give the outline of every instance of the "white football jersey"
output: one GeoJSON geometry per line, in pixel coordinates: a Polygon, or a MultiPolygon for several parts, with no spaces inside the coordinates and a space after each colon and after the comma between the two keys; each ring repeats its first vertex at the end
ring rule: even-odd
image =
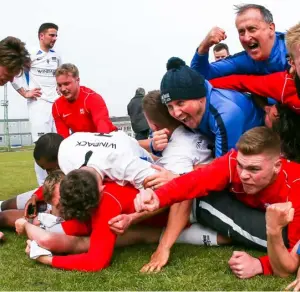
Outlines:
{"type": "Polygon", "coordinates": [[[208,148],[208,144],[207,140],[204,136],[199,133],[195,133],[181,125],[175,129],[170,138],[167,146],[162,153],[162,157],[157,160],[156,164],[163,167],[168,170],[172,171],[173,173],[180,174],[192,171],[194,165],[201,164],[205,164],[209,163],[212,159],[212,152],[208,148]]]}
{"type": "Polygon", "coordinates": [[[83,165],[94,168],[103,178],[107,177],[121,185],[125,185],[128,181],[138,189],[143,188],[143,182],[146,177],[155,173],[155,171],[151,166],[153,160],[149,153],[140,146],[136,140],[132,138],[122,131],[116,131],[108,134],[96,133],[90,133],[78,132],[73,134],[64,140],[62,142],[59,149],[58,158],[60,169],[66,174],[75,169],[79,169],[83,165]]]}
{"type": "Polygon", "coordinates": [[[21,88],[29,89],[40,88],[42,92],[42,96],[39,98],[52,103],[58,98],[56,78],[55,77],[55,70],[62,64],[60,56],[53,50],[49,50],[49,52],[45,52],[40,49],[35,51],[31,56],[31,62],[32,60],[30,71],[25,73],[21,76],[14,79],[12,86],[17,90],[21,88]]]}

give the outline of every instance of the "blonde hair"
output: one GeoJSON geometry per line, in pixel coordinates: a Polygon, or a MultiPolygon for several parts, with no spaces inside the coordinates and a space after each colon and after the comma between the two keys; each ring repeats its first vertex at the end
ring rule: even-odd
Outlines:
{"type": "Polygon", "coordinates": [[[55,72],[55,77],[57,77],[61,75],[68,75],[70,72],[74,78],[79,77],[79,71],[77,67],[73,64],[69,63],[65,63],[58,67],[55,72]]]}
{"type": "Polygon", "coordinates": [[[288,30],[287,29],[286,37],[285,35],[287,49],[291,57],[293,57],[292,51],[294,46],[300,44],[300,23],[299,23],[295,25],[288,30]]]}
{"type": "Polygon", "coordinates": [[[54,170],[56,171],[52,171],[47,177],[44,182],[43,189],[43,193],[44,199],[47,203],[51,204],[53,194],[54,190],[56,184],[60,184],[60,183],[65,176],[65,174],[60,170],[54,170]]]}

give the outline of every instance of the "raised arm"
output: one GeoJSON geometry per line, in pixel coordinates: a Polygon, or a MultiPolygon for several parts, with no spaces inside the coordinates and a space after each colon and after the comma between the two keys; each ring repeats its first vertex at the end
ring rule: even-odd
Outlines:
{"type": "Polygon", "coordinates": [[[299,265],[299,257],[296,253],[296,250],[298,248],[299,244],[296,244],[296,249],[294,248],[291,252],[286,248],[282,236],[282,232],[283,228],[293,220],[294,214],[294,209],[291,202],[281,203],[271,205],[267,208],[266,215],[267,238],[268,242],[268,254],[271,266],[274,274],[281,277],[285,277],[295,272],[299,265]]]}

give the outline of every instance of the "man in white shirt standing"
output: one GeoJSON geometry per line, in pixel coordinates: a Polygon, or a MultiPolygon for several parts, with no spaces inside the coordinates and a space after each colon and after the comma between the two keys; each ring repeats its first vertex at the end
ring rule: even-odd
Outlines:
{"type": "MultiPolygon", "coordinates": [[[[58,97],[55,75],[55,70],[61,65],[61,61],[60,57],[53,49],[57,39],[58,26],[53,23],[43,23],[39,28],[38,33],[40,48],[34,51],[31,55],[31,68],[21,76],[15,78],[12,84],[15,89],[20,94],[27,99],[28,104],[29,118],[31,125],[31,130],[33,142],[36,142],[38,138],[44,134],[51,132],[56,132],[52,114],[52,106],[54,102],[58,97]]],[[[42,184],[46,176],[46,172],[36,165],[35,166],[36,174],[39,185],[42,184]]]]}

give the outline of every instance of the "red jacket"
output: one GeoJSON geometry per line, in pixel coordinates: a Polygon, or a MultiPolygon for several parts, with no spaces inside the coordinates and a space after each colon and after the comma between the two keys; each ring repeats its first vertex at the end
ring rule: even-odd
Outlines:
{"type": "Polygon", "coordinates": [[[265,97],[269,97],[273,98],[279,102],[288,106],[293,110],[298,113],[300,113],[300,99],[297,93],[293,77],[286,72],[271,73],[273,74],[259,76],[253,75],[232,75],[224,77],[213,79],[209,81],[213,87],[227,89],[231,89],[239,91],[248,92],[254,93],[265,97]]]}
{"type": "MultiPolygon", "coordinates": [[[[294,220],[288,225],[288,237],[290,249],[296,244],[300,238],[300,164],[294,163],[282,158],[282,167],[275,181],[257,194],[253,195],[248,195],[244,192],[243,187],[237,172],[237,160],[236,162],[237,151],[233,150],[222,157],[216,159],[209,165],[184,175],[172,181],[158,189],[156,193],[160,201],[160,208],[165,207],[174,203],[207,195],[211,191],[220,191],[229,188],[232,193],[235,194],[236,198],[251,207],[264,210],[269,204],[291,201],[295,210],[294,220]]],[[[260,258],[264,274],[272,274],[272,269],[267,255],[260,258]]]]}
{"type": "MultiPolygon", "coordinates": [[[[83,223],[74,220],[62,222],[62,225],[65,232],[70,235],[88,235],[91,231],[90,242],[90,246],[88,252],[81,254],[62,256],[53,256],[52,265],[53,267],[70,270],[91,271],[97,271],[107,267],[110,263],[113,253],[116,240],[116,235],[109,229],[108,221],[119,214],[129,214],[135,212],[133,201],[139,191],[131,185],[121,186],[113,182],[109,182],[105,184],[105,188],[100,200],[99,206],[92,215],[91,222],[84,226],[83,223]]],[[[160,220],[159,224],[154,224],[153,219],[150,225],[161,225],[165,226],[167,222],[167,212],[159,216],[160,220]]]]}
{"type": "Polygon", "coordinates": [[[92,90],[84,86],[80,86],[80,92],[77,100],[71,103],[63,96],[57,99],[53,105],[52,112],[58,134],[59,134],[65,138],[69,136],[70,132],[93,132],[108,133],[117,130],[117,129],[112,123],[109,117],[108,110],[102,97],[92,90]]]}

